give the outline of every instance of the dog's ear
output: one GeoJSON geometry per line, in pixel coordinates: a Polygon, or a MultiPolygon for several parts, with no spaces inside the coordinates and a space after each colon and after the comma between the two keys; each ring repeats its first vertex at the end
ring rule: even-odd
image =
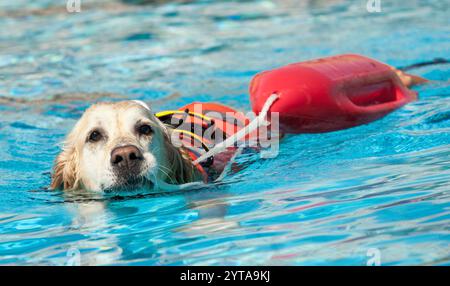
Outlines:
{"type": "Polygon", "coordinates": [[[170,167],[170,171],[168,173],[168,177],[169,183],[174,184],[182,184],[196,181],[201,179],[194,165],[192,164],[188,154],[182,147],[178,148],[172,145],[168,136],[164,136],[167,155],[167,159],[170,167]]]}
{"type": "Polygon", "coordinates": [[[76,188],[78,184],[78,153],[75,147],[71,146],[69,147],[65,147],[61,153],[56,157],[55,162],[53,168],[52,179],[50,187],[52,189],[62,189],[67,190],[76,188]]]}

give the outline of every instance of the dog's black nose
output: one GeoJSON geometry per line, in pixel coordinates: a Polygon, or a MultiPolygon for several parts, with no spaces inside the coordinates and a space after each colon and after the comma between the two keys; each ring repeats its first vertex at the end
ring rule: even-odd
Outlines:
{"type": "Polygon", "coordinates": [[[114,148],[111,153],[111,157],[110,161],[113,167],[118,168],[122,170],[132,170],[138,168],[142,162],[143,158],[141,151],[136,147],[132,145],[123,146],[114,148]]]}

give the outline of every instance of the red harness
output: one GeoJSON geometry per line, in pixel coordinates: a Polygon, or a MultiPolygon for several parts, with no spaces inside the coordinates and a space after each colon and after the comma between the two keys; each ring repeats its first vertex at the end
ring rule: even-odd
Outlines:
{"type": "MultiPolygon", "coordinates": [[[[204,103],[194,102],[183,107],[177,110],[159,112],[156,115],[162,122],[173,127],[173,132],[178,133],[177,138],[186,150],[193,161],[222,141],[233,135],[246,126],[250,121],[244,114],[224,105],[213,103],[204,103]]],[[[196,165],[197,168],[203,176],[205,182],[210,182],[215,180],[223,171],[237,150],[237,146],[227,148],[227,150],[196,165]]],[[[252,137],[256,137],[256,133],[251,133],[243,139],[247,140],[252,137]]]]}

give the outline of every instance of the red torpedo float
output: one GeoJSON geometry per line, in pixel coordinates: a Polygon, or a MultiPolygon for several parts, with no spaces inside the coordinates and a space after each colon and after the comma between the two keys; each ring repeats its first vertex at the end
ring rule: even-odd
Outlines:
{"type": "Polygon", "coordinates": [[[314,133],[334,131],[368,123],[384,116],[409,102],[417,99],[417,93],[405,87],[390,66],[363,56],[352,54],[347,54],[291,64],[272,70],[259,73],[252,80],[250,86],[250,98],[253,111],[258,114],[266,101],[273,94],[277,94],[279,98],[271,106],[269,112],[279,112],[280,129],[287,133],[314,133]]]}

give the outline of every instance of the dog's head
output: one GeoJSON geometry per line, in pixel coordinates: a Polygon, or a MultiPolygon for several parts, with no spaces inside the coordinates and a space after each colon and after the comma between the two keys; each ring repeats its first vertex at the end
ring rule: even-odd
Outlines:
{"type": "Polygon", "coordinates": [[[94,191],[103,191],[133,188],[151,185],[156,178],[168,181],[172,183],[182,183],[192,180],[194,175],[194,170],[191,164],[182,157],[182,153],[170,143],[168,130],[153,114],[146,105],[135,101],[126,101],[115,103],[99,103],[90,107],[82,116],[68,136],[62,151],[56,158],[52,178],[51,189],[86,189],[94,191]]]}

